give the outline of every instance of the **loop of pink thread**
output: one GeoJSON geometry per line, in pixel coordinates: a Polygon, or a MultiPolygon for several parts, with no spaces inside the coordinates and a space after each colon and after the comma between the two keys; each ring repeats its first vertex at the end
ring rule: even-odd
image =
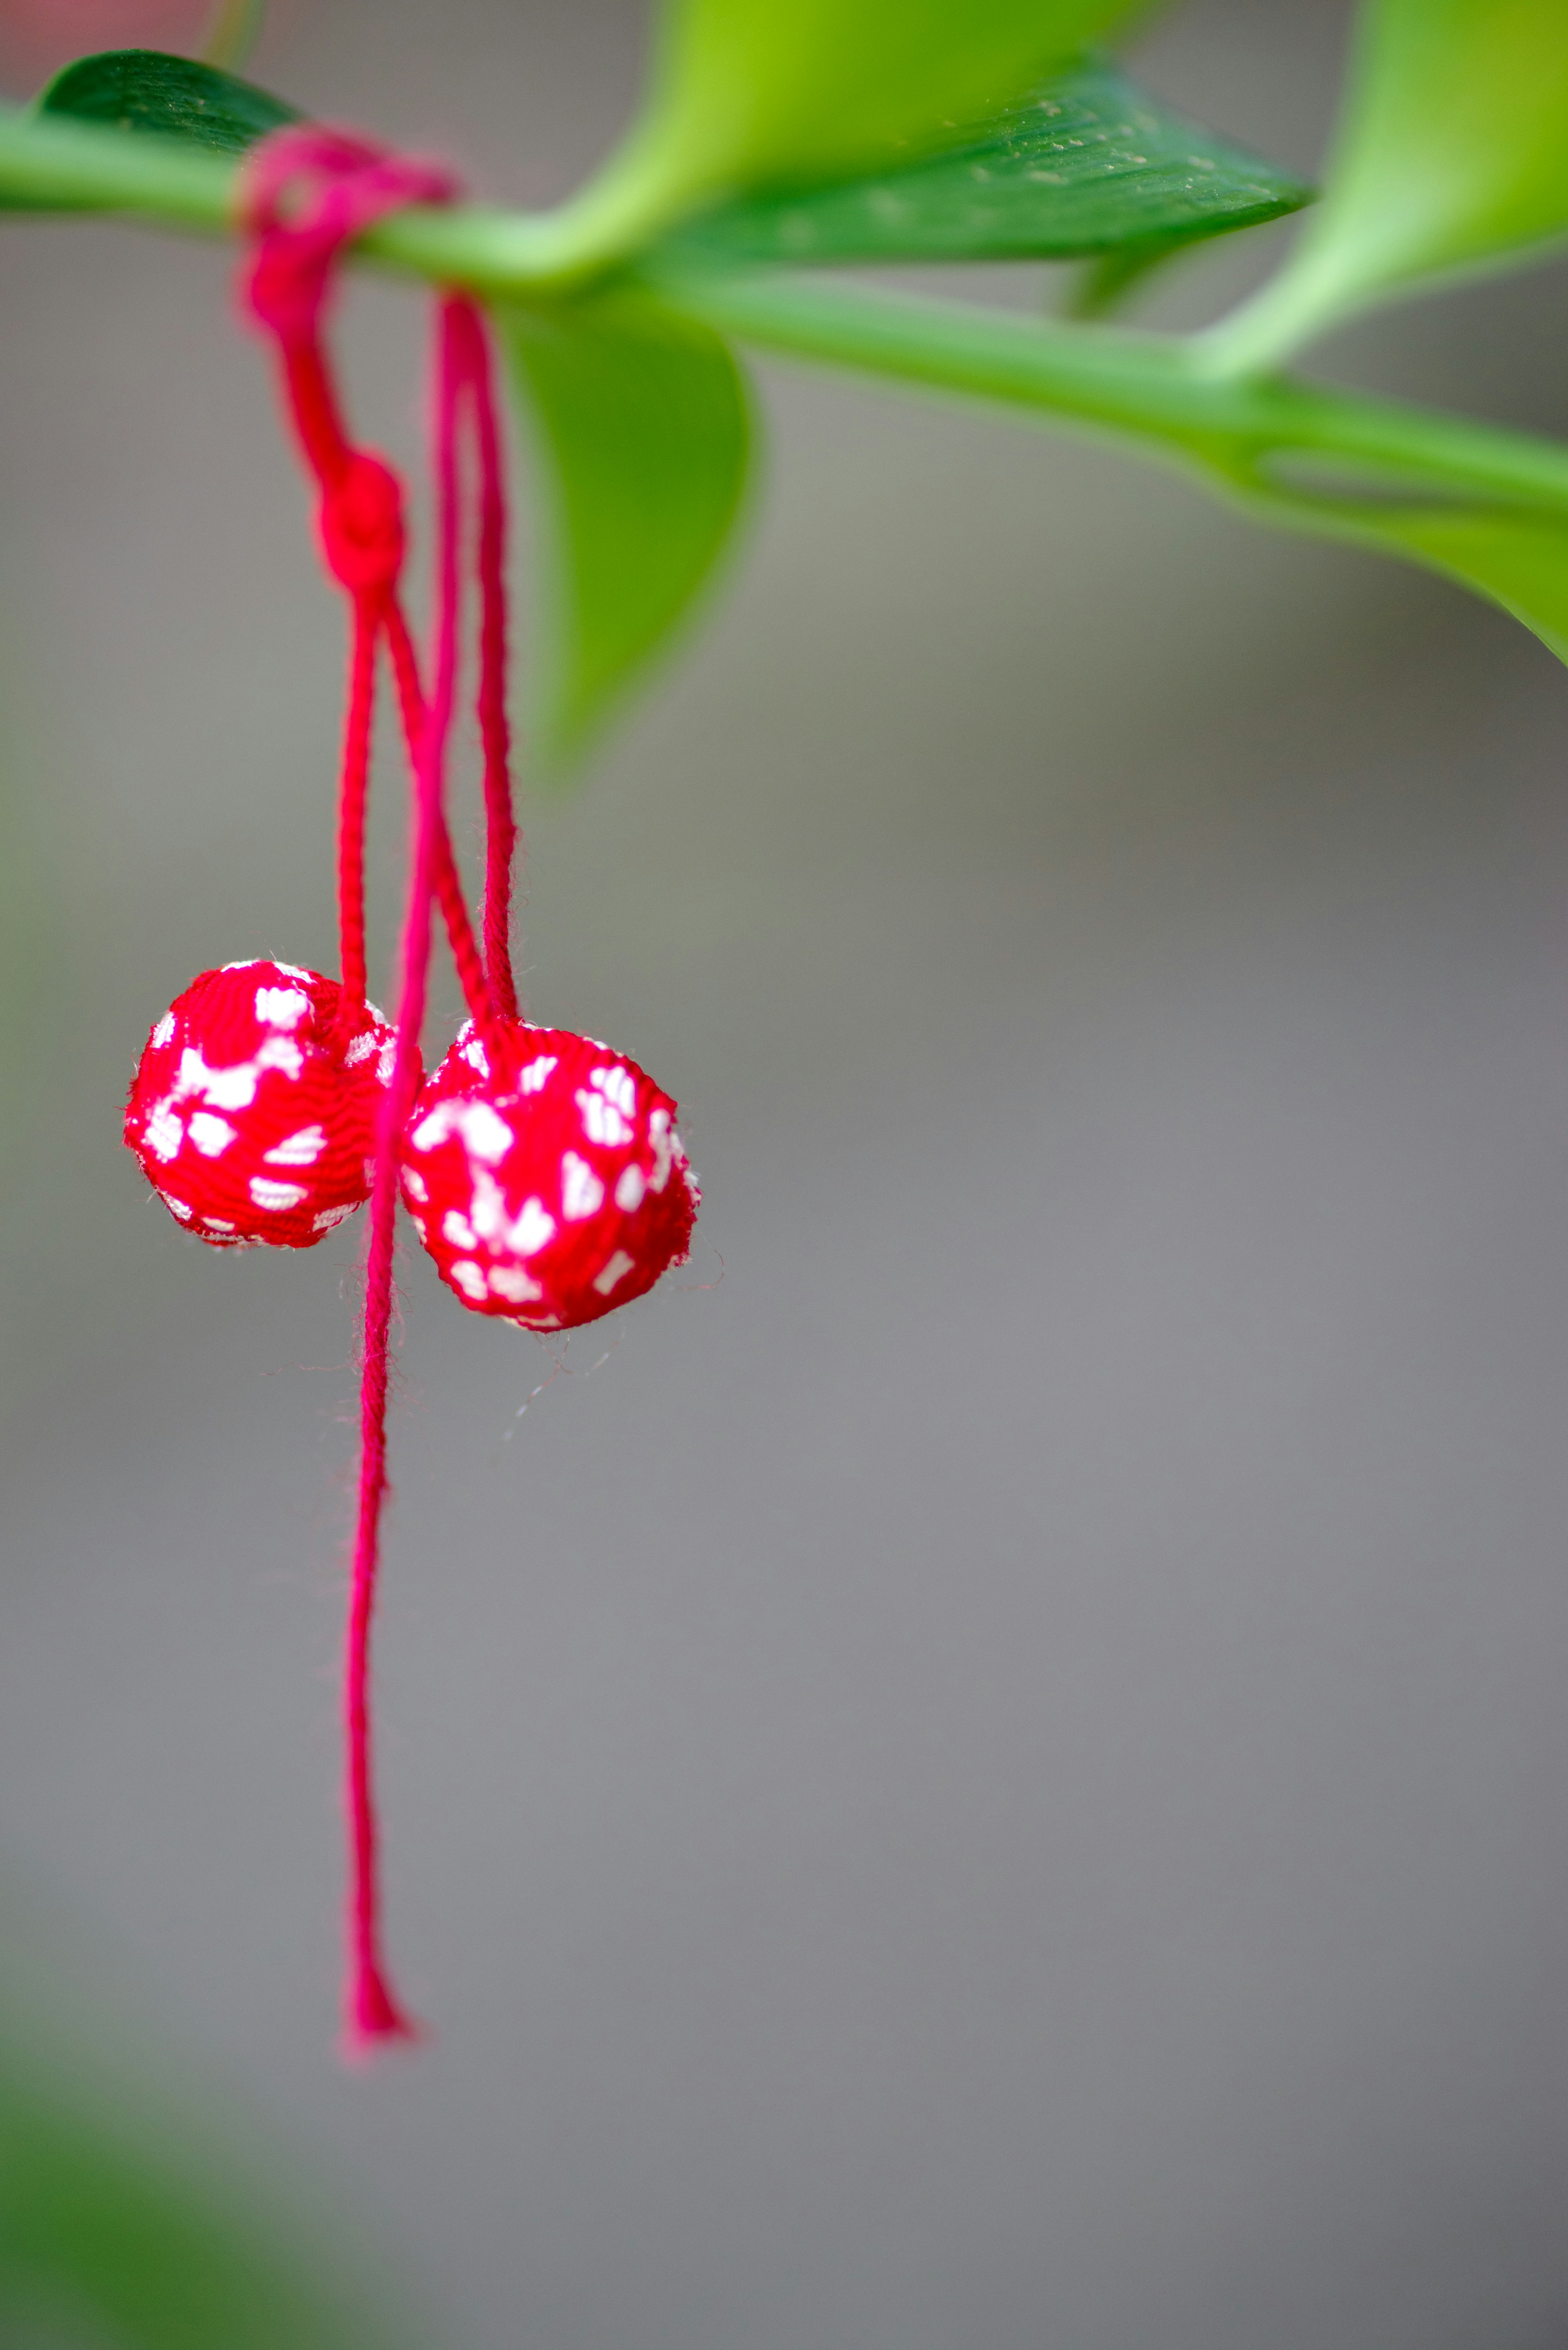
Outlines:
{"type": "Polygon", "coordinates": [[[398,157],[350,132],[318,125],[285,126],[252,150],[241,172],[239,214],[242,229],[258,245],[246,286],[251,309],[282,340],[304,339],[317,330],[333,265],[342,248],[390,212],[416,203],[450,203],[462,192],[459,179],[439,161],[398,157]]]}
{"type": "Polygon", "coordinates": [[[252,313],[277,339],[296,435],[323,493],[317,519],[325,561],[354,603],[354,644],[340,801],[339,873],[345,994],[364,990],[363,837],[377,641],[385,633],[392,650],[416,789],[393,1073],[379,1120],[367,1247],[358,1517],[351,1566],[345,1659],[346,1802],[350,1838],[345,2053],[358,2055],[387,2041],[418,2035],[391,1987],[382,1956],[378,1829],[372,1781],[369,1661],[381,1506],[387,1491],[385,1431],[400,1137],[419,1085],[432,899],[440,894],[464,975],[486,1019],[493,1016],[452,860],[443,816],[445,747],[452,702],[459,606],[453,371],[443,330],[437,422],[440,553],[435,690],[425,708],[396,590],[404,546],[400,484],[383,461],[351,445],[318,336],[334,264],[345,244],[389,210],[413,201],[447,201],[457,184],[442,167],[401,161],[346,133],[305,127],[281,130],[252,152],[244,181],[242,216],[256,244],[245,287],[252,313]]]}
{"type": "Polygon", "coordinates": [[[431,685],[420,732],[410,880],[402,942],[402,987],[397,1023],[397,1059],[379,1125],[366,1282],[366,1373],[362,1396],[359,1508],[352,1575],[346,1696],[349,1731],[349,1805],[358,1857],[349,1916],[351,1962],[347,2024],[350,2054],[384,2038],[418,2036],[389,1989],[380,1954],[376,1823],[369,1765],[369,1634],[377,1565],[380,1513],[387,1489],[385,1423],[400,1140],[414,1102],[428,980],[431,910],[442,864],[452,868],[443,815],[446,754],[455,692],[460,594],[455,369],[450,325],[443,311],[436,402],[437,605],[431,685]]]}
{"type": "Polygon", "coordinates": [[[510,734],[506,703],[507,623],[504,578],[506,516],[500,437],[486,332],[478,307],[466,296],[448,295],[443,305],[443,327],[453,372],[453,395],[466,393],[476,443],[479,475],[479,521],[477,563],[481,597],[480,670],[478,712],[483,756],[483,785],[486,816],[486,863],[483,920],[485,968],[496,1011],[503,1020],[516,1019],[518,1005],[510,953],[511,892],[516,837],[510,775],[510,734]]]}

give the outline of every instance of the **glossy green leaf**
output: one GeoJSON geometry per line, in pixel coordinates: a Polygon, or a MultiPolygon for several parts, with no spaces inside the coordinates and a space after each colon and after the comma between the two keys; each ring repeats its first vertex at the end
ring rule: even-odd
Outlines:
{"type": "Polygon", "coordinates": [[[557,767],[579,754],[614,704],[682,623],[729,541],[739,514],[747,475],[751,421],[743,380],[728,346],[711,329],[674,312],[648,292],[624,286],[558,307],[500,312],[498,317],[538,453],[545,504],[543,634],[530,733],[535,758],[557,767]]]}
{"type": "Polygon", "coordinates": [[[273,95],[213,67],[187,57],[141,48],[93,55],[72,62],[47,87],[37,100],[37,111],[130,130],[179,138],[229,154],[242,153],[271,131],[302,118],[298,110],[273,95]]]}
{"type": "Polygon", "coordinates": [[[1236,363],[1272,362],[1337,317],[1391,293],[1451,273],[1498,265],[1568,233],[1568,8],[1562,0],[1366,0],[1351,73],[1347,108],[1318,211],[1290,268],[1215,341],[1217,351],[1236,363]]]}
{"type": "Polygon", "coordinates": [[[891,161],[962,142],[967,126],[1023,96],[1129,12],[1136,0],[667,0],[658,26],[649,100],[626,145],[571,208],[571,233],[586,255],[629,252],[723,192],[848,176],[882,169],[891,161]]]}
{"type": "Polygon", "coordinates": [[[964,146],[860,180],[756,192],[724,205],[676,234],[680,252],[729,265],[787,262],[806,264],[1074,256],[1137,248],[1146,261],[1181,244],[1276,217],[1309,201],[1311,190],[1153,100],[1109,65],[1088,64],[1055,78],[977,128],[964,146]]]}

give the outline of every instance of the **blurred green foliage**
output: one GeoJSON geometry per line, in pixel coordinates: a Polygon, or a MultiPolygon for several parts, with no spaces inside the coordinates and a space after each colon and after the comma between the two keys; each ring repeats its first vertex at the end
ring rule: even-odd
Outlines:
{"type": "Polygon", "coordinates": [[[742,508],[751,442],[749,403],[736,359],[718,334],[637,287],[617,286],[595,296],[553,309],[519,307],[500,314],[503,332],[533,426],[545,495],[543,639],[538,650],[530,740],[540,765],[558,769],[579,754],[642,666],[667,642],[713,569],[742,508]]]}
{"type": "Polygon", "coordinates": [[[224,153],[238,154],[271,131],[300,118],[298,109],[278,98],[202,61],[142,49],[102,53],[76,60],[57,75],[36,100],[37,112],[106,124],[116,129],[178,136],[224,153]]]}
{"type": "Polygon", "coordinates": [[[964,145],[873,176],[752,192],[696,218],[671,240],[678,254],[727,266],[782,262],[798,266],[861,262],[1063,258],[1183,244],[1277,217],[1310,201],[1310,188],[1165,108],[1109,65],[1096,61],[1058,76],[972,127],[964,145]]]}
{"type": "Polygon", "coordinates": [[[370,2299],[350,2289],[281,2213],[269,2189],[221,2143],[83,2043],[66,2053],[54,2022],[44,2027],[9,2001],[0,2022],[0,2342],[45,2343],[57,2350],[389,2350],[394,2336],[370,2299]]]}
{"type": "Polygon", "coordinates": [[[647,103],[623,149],[576,202],[587,215],[613,219],[623,248],[643,244],[678,216],[722,191],[882,170],[895,155],[931,151],[959,140],[971,121],[1020,97],[1129,13],[1129,0],[668,0],[657,20],[653,74],[647,103]]]}
{"type": "Polygon", "coordinates": [[[1249,362],[1285,354],[1348,312],[1437,277],[1501,264],[1568,233],[1568,10],[1560,0],[1368,0],[1359,19],[1342,121],[1320,208],[1293,262],[1234,325],[1231,348],[1249,362]]]}

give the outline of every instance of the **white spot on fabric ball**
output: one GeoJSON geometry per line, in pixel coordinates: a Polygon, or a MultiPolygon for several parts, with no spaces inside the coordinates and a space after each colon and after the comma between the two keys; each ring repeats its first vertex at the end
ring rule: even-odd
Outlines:
{"type": "Polygon", "coordinates": [[[151,1033],[151,1043],[155,1047],[165,1047],[171,1041],[174,1033],[175,1022],[172,1011],[166,1013],[158,1022],[151,1033]]]}
{"type": "Polygon", "coordinates": [[[145,1130],[145,1142],[154,1155],[166,1163],[177,1157],[183,1139],[183,1125],[168,1102],[158,1105],[150,1117],[145,1130]]]}
{"type": "Polygon", "coordinates": [[[493,1178],[483,1169],[475,1169],[468,1216],[477,1235],[493,1249],[527,1257],[545,1246],[556,1232],[556,1223],[536,1196],[526,1201],[514,1222],[508,1218],[504,1195],[493,1178]]]}
{"type": "Polygon", "coordinates": [[[475,1232],[485,1241],[492,1243],[504,1243],[507,1218],[504,1195],[493,1178],[483,1170],[474,1170],[468,1212],[475,1232]]]}
{"type": "Polygon", "coordinates": [[[186,1045],[182,1051],[179,1070],[170,1102],[177,1103],[194,1094],[205,1095],[221,1108],[246,1107],[254,1096],[256,1078],[253,1064],[242,1063],[225,1070],[210,1069],[199,1049],[186,1045]],[[223,1098],[212,1089],[226,1083],[231,1098],[223,1098]]]}
{"type": "Polygon", "coordinates": [[[326,1149],[327,1139],[324,1128],[318,1124],[300,1129],[287,1137],[264,1154],[264,1164],[303,1167],[313,1165],[326,1149]]]}
{"type": "Polygon", "coordinates": [[[254,1000],[255,1018],[264,1025],[286,1029],[295,1029],[310,1011],[310,998],[302,989],[292,987],[278,988],[263,985],[256,990],[254,1000]]]}
{"type": "Polygon", "coordinates": [[[525,1303],[542,1296],[544,1291],[522,1268],[493,1267],[489,1275],[489,1288],[492,1293],[515,1304],[525,1303]]]}
{"type": "Polygon", "coordinates": [[[561,1163],[561,1195],[563,1214],[567,1221],[583,1220],[596,1213],[605,1199],[605,1186],[592,1168],[574,1152],[568,1150],[563,1156],[561,1163]]]}
{"type": "Polygon", "coordinates": [[[579,1089],[575,1097],[580,1112],[585,1133],[590,1141],[602,1146],[618,1147],[632,1139],[632,1128],[620,1114],[618,1108],[599,1091],[579,1089]]]}
{"type": "Polygon", "coordinates": [[[459,1130],[468,1156],[492,1165],[498,1164],[512,1148],[515,1139],[514,1131],[485,1102],[462,1105],[459,1130]]]}
{"type": "Polygon", "coordinates": [[[602,1295],[607,1296],[613,1289],[635,1266],[635,1259],[624,1251],[618,1251],[610,1258],[591,1284],[602,1295]]]}
{"type": "Polygon", "coordinates": [[[396,1065],[396,1040],[393,1036],[381,1045],[376,1072],[377,1080],[384,1087],[389,1087],[393,1079],[396,1065]]]}
{"type": "Polygon", "coordinates": [[[160,1191],[159,1196],[171,1211],[181,1221],[188,1222],[193,1218],[194,1211],[188,1203],[164,1191],[160,1191]]]}
{"type": "Polygon", "coordinates": [[[334,1228],[354,1211],[351,1204],[321,1211],[313,1217],[313,1230],[318,1232],[324,1232],[334,1228]]]}
{"type": "Polygon", "coordinates": [[[647,1182],[641,1168],[634,1163],[627,1166],[622,1171],[617,1182],[614,1195],[617,1206],[627,1213],[632,1213],[640,1206],[647,1189],[647,1182]]]}
{"type": "Polygon", "coordinates": [[[264,1042],[255,1057],[255,1067],[258,1071],[278,1069],[293,1079],[297,1079],[304,1068],[304,1055],[298,1045],[290,1037],[273,1035],[264,1042]]]}
{"type": "Polygon", "coordinates": [[[649,1115],[649,1139],[653,1156],[653,1169],[649,1179],[649,1187],[654,1193],[662,1193],[668,1184],[678,1139],[674,1137],[669,1110],[656,1106],[649,1115]]]}
{"type": "MultiPolygon", "coordinates": [[[[215,1070],[202,1069],[198,1086],[191,1088],[201,1092],[206,1102],[213,1107],[226,1111],[247,1108],[254,1101],[258,1081],[258,1070],[254,1064],[247,1062],[215,1070]]],[[[187,1084],[187,1066],[192,1060],[201,1058],[187,1052],[182,1057],[181,1085],[183,1089],[187,1084]]]]}
{"type": "Polygon", "coordinates": [[[453,1209],[447,1211],[443,1218],[441,1229],[443,1235],[453,1246],[472,1251],[478,1245],[477,1237],[472,1225],[460,1211],[453,1209]]]}
{"type": "Polygon", "coordinates": [[[541,1091],[558,1064],[558,1055],[539,1055],[522,1070],[519,1080],[520,1091],[524,1096],[541,1091]]]}
{"type": "Polygon", "coordinates": [[[249,1194],[254,1205],[265,1210],[281,1212],[297,1205],[308,1196],[303,1187],[257,1176],[250,1179],[248,1186],[249,1194]]]}
{"type": "Polygon", "coordinates": [[[203,1229],[226,1232],[232,1232],[236,1229],[231,1221],[211,1216],[204,1216],[197,1220],[203,1229]]]}
{"type": "Polygon", "coordinates": [[[274,962],[274,969],[286,976],[302,981],[308,982],[312,975],[308,971],[281,962],[274,962]]]}
{"type": "Polygon", "coordinates": [[[380,1041],[372,1031],[363,1031],[352,1040],[343,1055],[343,1065],[347,1067],[358,1066],[379,1050],[380,1041]]]}
{"type": "Polygon", "coordinates": [[[416,1170],[404,1170],[403,1181],[405,1191],[410,1197],[421,1202],[428,1201],[429,1195],[428,1185],[416,1170]]]}
{"type": "Polygon", "coordinates": [[[495,1164],[504,1158],[515,1139],[513,1130],[486,1103],[457,1099],[441,1100],[421,1122],[410,1138],[410,1147],[423,1153],[438,1148],[455,1133],[461,1137],[469,1159],[495,1164]]]}
{"type": "Polygon", "coordinates": [[[461,1047],[461,1055],[483,1078],[490,1076],[490,1063],[483,1045],[477,1037],[473,1037],[461,1047]]]}
{"type": "Polygon", "coordinates": [[[541,1201],[535,1197],[525,1201],[517,1218],[509,1228],[506,1238],[516,1253],[525,1257],[539,1252],[553,1237],[556,1229],[555,1221],[545,1209],[541,1201]]]}
{"type": "Polygon", "coordinates": [[[476,1302],[483,1301],[487,1294],[485,1278],[479,1266],[471,1260],[460,1260],[453,1263],[449,1270],[451,1278],[469,1298],[476,1302]]]}
{"type": "Polygon", "coordinates": [[[236,1138],[236,1129],[223,1119],[202,1109],[191,1115],[188,1123],[190,1139],[202,1155],[210,1159],[219,1157],[236,1138]]]}
{"type": "Polygon", "coordinates": [[[598,1069],[590,1073],[590,1084],[598,1088],[608,1100],[628,1119],[632,1115],[636,1105],[635,1082],[625,1066],[617,1066],[609,1069],[598,1069]]]}
{"type": "MultiPolygon", "coordinates": [[[[261,967],[260,959],[254,958],[227,963],[221,967],[224,972],[252,970],[261,967]]],[[[283,968],[281,965],[275,968],[283,968]]]]}

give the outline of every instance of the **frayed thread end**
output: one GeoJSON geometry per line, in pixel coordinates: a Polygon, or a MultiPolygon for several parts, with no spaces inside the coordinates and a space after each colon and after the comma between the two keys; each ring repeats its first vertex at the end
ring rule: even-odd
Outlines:
{"type": "Polygon", "coordinates": [[[347,2065],[359,2070],[400,2046],[418,2045],[429,2040],[428,2029],[407,2014],[398,2003],[379,1970],[372,1965],[357,1970],[348,1987],[347,2013],[337,2045],[338,2057],[347,2065]]]}

